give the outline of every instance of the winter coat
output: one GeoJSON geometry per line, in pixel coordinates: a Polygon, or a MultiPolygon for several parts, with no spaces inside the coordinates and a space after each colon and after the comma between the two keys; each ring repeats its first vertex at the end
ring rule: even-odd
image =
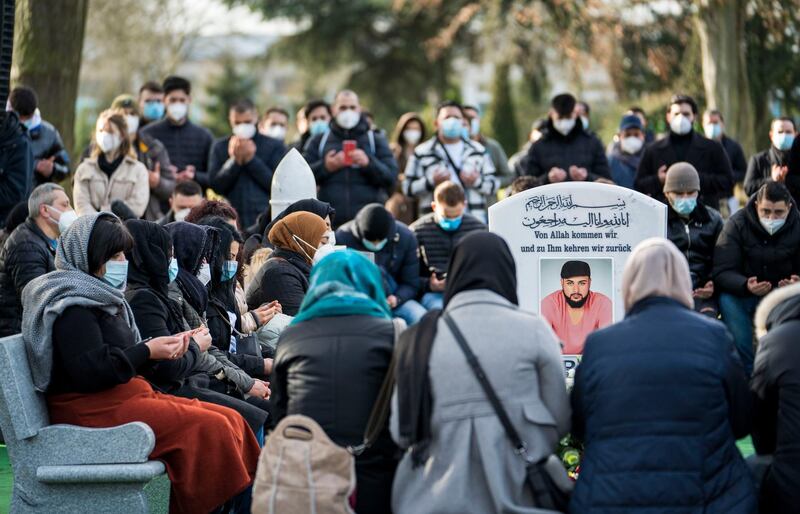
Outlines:
{"type": "Polygon", "coordinates": [[[614,142],[608,155],[608,161],[612,180],[619,186],[633,189],[636,172],[644,151],[644,146],[640,151],[635,154],[629,154],[622,151],[618,142],[614,142]]]}
{"type": "MultiPolygon", "coordinates": [[[[526,163],[525,175],[539,177],[544,185],[550,183],[548,175],[550,170],[555,166],[568,172],[571,166],[585,167],[588,173],[586,181],[594,181],[601,178],[610,180],[611,176],[603,145],[595,135],[584,130],[579,120],[573,129],[565,136],[553,128],[552,120],[548,120],[547,129],[543,137],[531,145],[526,163]]],[[[572,180],[568,175],[566,181],[572,180]]]]}
{"type": "Polygon", "coordinates": [[[22,225],[18,226],[6,241],[0,252],[0,338],[21,332],[22,315],[21,294],[23,289],[32,279],[45,274],[55,269],[54,261],[55,251],[52,243],[30,217],[22,225]]]}
{"type": "Polygon", "coordinates": [[[248,306],[251,310],[274,300],[278,300],[282,307],[283,314],[294,317],[297,313],[309,286],[310,266],[302,255],[282,248],[277,248],[248,285],[246,291],[246,297],[248,306]]]}
{"type": "MultiPolygon", "coordinates": [[[[323,317],[311,319],[288,327],[280,336],[270,384],[272,395],[270,399],[274,423],[278,422],[287,415],[300,414],[311,417],[322,427],[333,442],[341,446],[357,445],[362,442],[367,422],[390,364],[394,341],[394,329],[391,320],[362,315],[357,316],[323,317]]],[[[358,513],[388,514],[392,480],[397,462],[396,457],[397,450],[389,435],[388,423],[373,446],[356,458],[357,502],[356,508],[358,513]]]]}
{"type": "Polygon", "coordinates": [[[331,121],[329,132],[312,137],[306,145],[304,156],[314,173],[318,187],[318,199],[328,203],[336,210],[335,223],[337,227],[352,219],[361,208],[370,203],[384,203],[397,178],[398,171],[395,159],[384,136],[370,129],[364,116],[353,129],[347,130],[340,127],[335,120],[331,121]],[[369,164],[363,168],[347,166],[335,172],[330,172],[324,167],[325,156],[331,151],[342,151],[344,140],[355,140],[357,148],[363,150],[369,158],[369,164]]]}
{"type": "MultiPolygon", "coordinates": [[[[393,487],[392,504],[394,514],[451,513],[504,513],[527,514],[551,512],[535,508],[525,481],[525,463],[516,453],[491,405],[444,320],[439,320],[428,364],[428,373],[432,398],[431,435],[425,466],[413,467],[410,453],[406,451],[398,467],[393,487]]],[[[569,409],[559,345],[552,331],[540,317],[523,311],[496,293],[485,290],[463,291],[452,298],[446,309],[463,333],[505,408],[512,423],[527,446],[530,457],[538,460],[554,452],[560,439],[569,429],[569,409]]],[[[408,446],[399,434],[398,400],[395,392],[390,425],[393,437],[401,447],[408,446]]]]}
{"type": "Polygon", "coordinates": [[[722,145],[695,132],[691,132],[688,136],[678,136],[671,134],[646,146],[635,179],[635,189],[665,203],[666,199],[663,193],[663,186],[658,177],[658,170],[662,165],[668,167],[679,161],[688,162],[694,166],[699,174],[701,195],[700,199],[705,205],[718,208],[721,200],[731,196],[734,183],[731,164],[722,145]],[[678,154],[685,150],[684,156],[678,154]]]}
{"type": "Polygon", "coordinates": [[[467,235],[472,232],[487,229],[486,225],[466,212],[463,216],[461,224],[456,231],[446,231],[438,224],[435,213],[430,213],[417,220],[409,228],[414,234],[418,242],[420,258],[420,276],[426,284],[432,273],[431,267],[438,272],[447,273],[450,259],[456,245],[467,235]]]}
{"type": "Polygon", "coordinates": [[[156,163],[160,170],[160,178],[156,187],[150,189],[150,197],[144,218],[151,221],[156,221],[165,213],[170,211],[169,201],[175,187],[176,181],[171,168],[171,163],[166,149],[162,143],[156,139],[140,133],[134,143],[137,159],[144,164],[147,169],[151,171],[156,170],[156,163]]]}
{"type": "Polygon", "coordinates": [[[249,162],[240,166],[229,156],[228,147],[231,136],[224,137],[217,140],[212,147],[209,168],[209,178],[211,187],[219,194],[225,196],[238,213],[240,226],[249,226],[255,222],[257,217],[269,205],[272,177],[275,169],[285,153],[285,146],[278,140],[257,133],[253,138],[256,148],[255,157],[249,162]]]}
{"type": "Polygon", "coordinates": [[[670,207],[668,211],[668,237],[687,258],[689,264],[693,288],[704,287],[707,282],[711,280],[715,245],[723,226],[723,221],[719,212],[698,202],[696,207],[686,219],[681,216],[670,207]]]}
{"type": "Polygon", "coordinates": [[[4,226],[10,211],[19,203],[27,200],[32,188],[33,166],[33,159],[30,140],[16,114],[11,112],[0,115],[0,226],[4,226]]]}
{"type": "Polygon", "coordinates": [[[800,447],[796,444],[800,437],[800,391],[797,385],[800,381],[800,348],[797,344],[797,335],[800,331],[800,285],[793,285],[767,297],[761,303],[756,319],[756,327],[761,331],[770,330],[759,341],[751,384],[754,395],[753,428],[753,443],[758,454],[772,454],[773,460],[760,489],[760,512],[773,514],[795,514],[800,504],[800,447]]]}
{"type": "MultiPolygon", "coordinates": [[[[416,238],[410,229],[400,222],[396,221],[389,233],[387,243],[381,251],[374,253],[375,263],[381,271],[384,281],[384,287],[387,295],[394,295],[397,299],[398,306],[416,297],[420,289],[418,246],[416,238]]],[[[361,233],[354,220],[340,227],[336,232],[336,244],[345,245],[349,248],[362,252],[371,252],[363,245],[361,233]]]]}
{"type": "Polygon", "coordinates": [[[589,334],[576,376],[572,396],[573,419],[572,435],[586,443],[580,474],[571,500],[570,512],[583,514],[616,513],[754,514],[756,510],[754,487],[749,471],[736,445],[736,440],[748,434],[750,427],[750,399],[747,381],[733,346],[733,342],[722,323],[692,311],[673,299],[651,296],[635,304],[622,322],[589,334]]]}
{"type": "Polygon", "coordinates": [[[183,124],[177,124],[166,118],[160,121],[150,123],[140,131],[140,136],[155,138],[162,143],[166,149],[172,164],[176,166],[179,171],[185,169],[189,164],[196,168],[194,180],[203,187],[209,187],[209,179],[208,168],[210,151],[214,140],[209,130],[194,123],[187,119],[183,124]]]}
{"type": "Polygon", "coordinates": [[[97,158],[91,158],[83,161],[78,167],[75,173],[73,192],[75,210],[79,216],[105,211],[110,211],[112,201],[121,200],[138,217],[143,216],[148,204],[150,195],[147,170],[143,164],[131,156],[125,156],[120,164],[110,177],[99,168],[97,158]]]}
{"type": "MultiPolygon", "coordinates": [[[[781,166],[787,166],[789,160],[790,152],[778,150],[773,145],[768,149],[756,154],[751,157],[744,182],[744,188],[747,195],[751,196],[759,190],[761,186],[772,179],[772,166],[776,165],[781,166]]],[[[784,183],[794,199],[795,205],[800,198],[800,170],[787,173],[784,183]]]]}
{"type": "Polygon", "coordinates": [[[735,140],[723,134],[721,143],[730,161],[733,177],[735,183],[743,183],[745,176],[747,167],[747,163],[744,152],[740,144],[735,140]]]}
{"type": "Polygon", "coordinates": [[[408,196],[417,198],[420,216],[430,212],[435,186],[433,181],[434,173],[440,169],[447,169],[451,174],[451,180],[462,185],[465,190],[467,211],[482,220],[487,220],[487,198],[495,193],[499,186],[499,180],[496,176],[496,171],[491,155],[483,145],[473,140],[464,140],[460,158],[460,168],[456,169],[450,159],[458,161],[458,158],[448,154],[443,143],[435,136],[417,146],[409,159],[404,172],[403,193],[408,196]],[[461,181],[459,172],[478,173],[480,177],[472,186],[465,186],[461,181]]]}
{"type": "Polygon", "coordinates": [[[755,197],[752,197],[744,208],[732,215],[725,223],[717,242],[714,254],[713,279],[719,291],[744,297],[752,295],[746,287],[748,277],[756,276],[759,281],[769,281],[776,289],[780,280],[787,279],[793,274],[800,275],[800,214],[796,208],[792,208],[783,227],[773,235],[769,235],[759,221],[755,205],[755,197]]]}
{"type": "Polygon", "coordinates": [[[48,122],[43,120],[39,126],[29,132],[31,140],[31,146],[34,159],[33,168],[35,170],[39,160],[54,157],[54,165],[52,174],[47,178],[34,171],[34,177],[35,185],[50,182],[60,182],[68,176],[69,172],[69,157],[60,134],[56,128],[48,122]]]}

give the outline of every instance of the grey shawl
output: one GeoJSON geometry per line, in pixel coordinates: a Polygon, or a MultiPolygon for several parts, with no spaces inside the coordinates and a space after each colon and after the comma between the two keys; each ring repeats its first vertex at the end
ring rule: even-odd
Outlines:
{"type": "Polygon", "coordinates": [[[88,262],[88,252],[89,240],[96,220],[103,216],[115,217],[112,213],[102,212],[95,214],[81,216],[60,236],[55,259],[56,270],[33,280],[22,291],[23,318],[22,331],[34,385],[37,391],[45,392],[50,382],[53,360],[52,329],[56,320],[68,307],[77,306],[102,309],[110,314],[121,313],[133,332],[137,343],[141,340],[131,309],[124,297],[123,292],[91,274],[88,262]]]}

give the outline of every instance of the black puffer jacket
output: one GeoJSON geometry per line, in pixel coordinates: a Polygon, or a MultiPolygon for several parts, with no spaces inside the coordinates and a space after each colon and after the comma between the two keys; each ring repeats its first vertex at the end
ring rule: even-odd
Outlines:
{"type": "Polygon", "coordinates": [[[12,112],[0,113],[0,227],[5,224],[6,218],[13,207],[20,202],[26,200],[32,188],[34,170],[32,148],[31,142],[16,114],[12,112]]]}
{"type": "MultiPolygon", "coordinates": [[[[559,167],[568,172],[571,165],[585,168],[588,172],[587,181],[594,181],[600,178],[611,180],[610,170],[603,145],[596,136],[584,130],[582,124],[578,121],[572,131],[565,136],[560,133],[553,128],[552,120],[548,120],[546,133],[543,137],[531,146],[527,156],[525,174],[540,178],[543,185],[549,183],[548,172],[554,167],[559,167]]],[[[571,181],[568,175],[566,181],[571,181]]]]}
{"type": "Polygon", "coordinates": [[[711,279],[713,264],[713,258],[716,242],[723,227],[723,221],[719,212],[698,202],[696,207],[690,214],[688,218],[684,218],[679,215],[670,207],[668,211],[668,237],[687,258],[694,288],[702,287],[711,279]]]}
{"type": "Polygon", "coordinates": [[[318,199],[330,204],[336,211],[335,228],[352,219],[360,209],[370,203],[384,203],[388,197],[387,193],[394,185],[397,179],[398,169],[396,161],[384,136],[370,129],[364,116],[352,130],[346,130],[338,126],[334,119],[331,123],[331,129],[328,133],[315,136],[308,141],[304,155],[315,175],[319,188],[318,199]],[[357,148],[362,150],[369,156],[369,165],[363,168],[349,166],[332,173],[325,168],[324,159],[326,154],[331,151],[342,151],[344,140],[355,140],[357,148]]]}
{"type": "Polygon", "coordinates": [[[32,219],[28,218],[23,224],[17,227],[7,240],[0,253],[0,337],[16,334],[21,331],[22,307],[20,301],[22,289],[33,279],[54,270],[54,258],[55,252],[48,238],[39,228],[32,219]]]}
{"type": "Polygon", "coordinates": [[[283,314],[295,317],[297,313],[309,286],[310,266],[302,255],[282,248],[277,248],[248,286],[246,292],[246,298],[249,309],[253,310],[263,304],[276,300],[280,302],[283,314]]]}
{"type": "Polygon", "coordinates": [[[409,228],[416,236],[420,250],[420,274],[426,282],[431,275],[430,267],[439,272],[447,273],[450,258],[457,243],[471,232],[487,229],[486,225],[476,218],[468,213],[464,214],[459,229],[454,231],[446,231],[442,229],[436,219],[436,213],[430,213],[417,220],[409,228]]]}
{"type": "Polygon", "coordinates": [[[713,278],[718,291],[743,296],[751,296],[746,285],[748,277],[756,276],[759,281],[768,280],[776,289],[780,280],[787,279],[793,274],[800,274],[800,213],[792,206],[785,224],[775,235],[769,235],[759,222],[755,204],[755,197],[751,197],[745,208],[733,214],[725,224],[716,245],[714,256],[713,278]]]}
{"type": "MultiPolygon", "coordinates": [[[[744,188],[747,195],[750,196],[754,194],[767,182],[771,180],[772,174],[772,166],[776,165],[781,166],[787,166],[790,158],[790,151],[781,151],[772,146],[768,149],[756,154],[751,157],[744,182],[744,188]]],[[[788,173],[784,183],[794,199],[796,206],[800,195],[800,170],[788,173]]]]}
{"type": "Polygon", "coordinates": [[[756,317],[756,327],[759,331],[768,330],[767,334],[760,338],[751,385],[754,394],[753,431],[752,435],[756,451],[760,454],[772,454],[774,459],[765,477],[760,492],[760,512],[775,514],[792,514],[797,512],[800,501],[800,450],[797,443],[800,438],[800,348],[797,342],[797,335],[800,331],[800,283],[782,289],[766,298],[759,308],[756,317]]]}

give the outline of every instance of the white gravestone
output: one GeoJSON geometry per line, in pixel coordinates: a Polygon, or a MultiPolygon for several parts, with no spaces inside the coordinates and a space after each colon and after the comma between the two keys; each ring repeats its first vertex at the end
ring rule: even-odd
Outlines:
{"type": "Polygon", "coordinates": [[[667,205],[627,188],[597,183],[568,182],[543,186],[521,192],[496,204],[489,209],[489,229],[506,240],[515,259],[517,270],[519,303],[521,308],[539,313],[549,321],[564,345],[564,353],[581,354],[585,335],[594,327],[603,326],[624,318],[624,306],[621,291],[621,279],[625,264],[634,247],[643,240],[652,237],[667,237],[667,205]],[[581,303],[579,321],[571,307],[581,303]],[[568,275],[576,275],[562,281],[562,271],[568,275]],[[589,281],[579,276],[589,272],[589,281]]]}

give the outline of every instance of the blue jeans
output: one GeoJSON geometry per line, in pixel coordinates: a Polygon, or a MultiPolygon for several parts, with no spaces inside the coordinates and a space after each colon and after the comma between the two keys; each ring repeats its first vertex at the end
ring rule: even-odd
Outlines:
{"type": "Polygon", "coordinates": [[[743,297],[722,292],[719,299],[719,303],[723,321],[733,336],[735,344],[747,376],[751,375],[754,361],[753,338],[753,318],[757,307],[762,298],[754,296],[743,297]]]}
{"type": "Polygon", "coordinates": [[[416,324],[426,313],[428,310],[415,300],[408,300],[393,310],[393,316],[401,318],[410,326],[416,324]]]}
{"type": "Polygon", "coordinates": [[[421,304],[426,310],[443,309],[443,293],[437,292],[429,292],[425,293],[421,299],[421,304]]]}

